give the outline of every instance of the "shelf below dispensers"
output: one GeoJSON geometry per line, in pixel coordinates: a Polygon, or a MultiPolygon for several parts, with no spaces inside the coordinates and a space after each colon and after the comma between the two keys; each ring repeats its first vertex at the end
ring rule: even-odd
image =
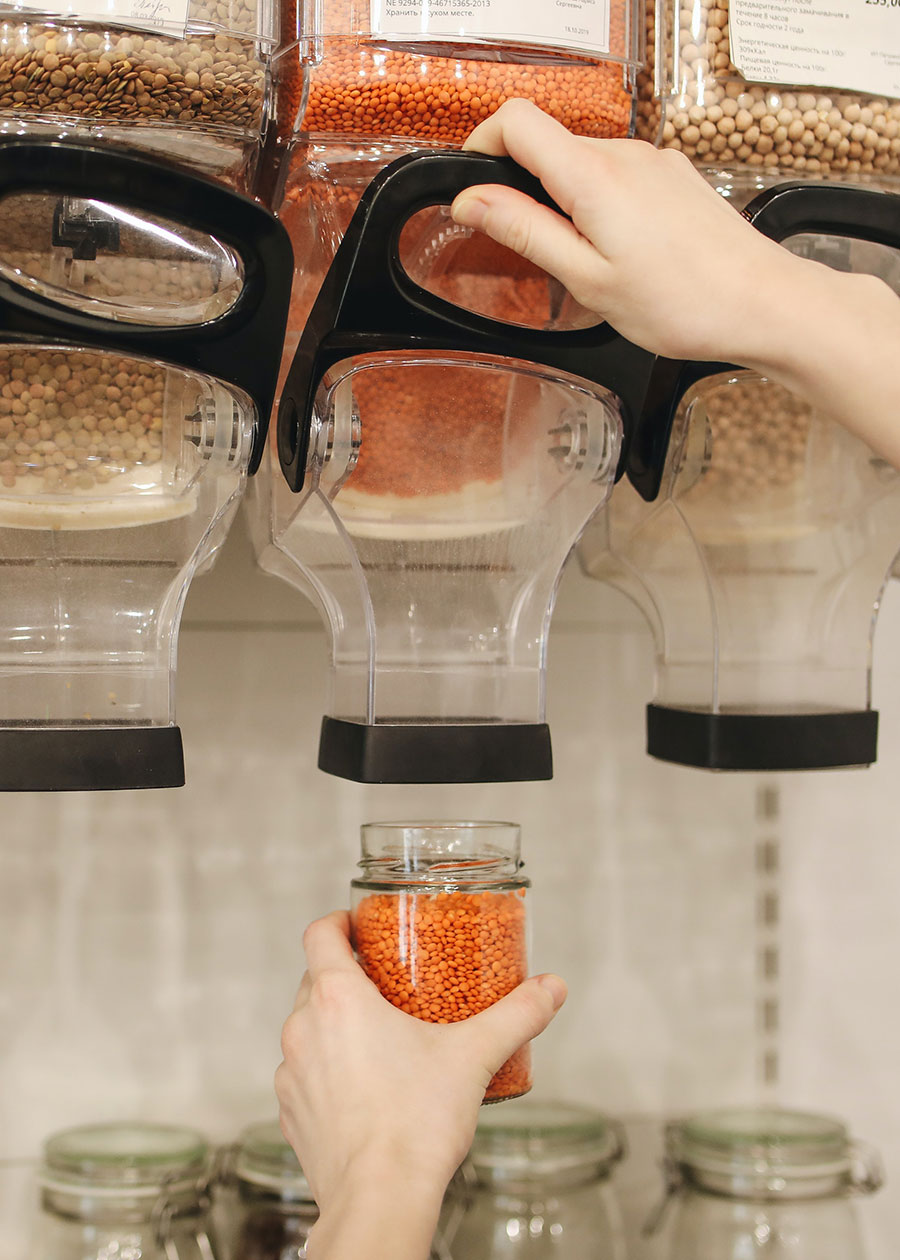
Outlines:
{"type": "Polygon", "coordinates": [[[788,714],[710,713],[651,704],[647,706],[647,753],[657,759],[704,769],[762,771],[801,770],[870,766],[877,758],[878,711],[873,710],[788,714]]]}

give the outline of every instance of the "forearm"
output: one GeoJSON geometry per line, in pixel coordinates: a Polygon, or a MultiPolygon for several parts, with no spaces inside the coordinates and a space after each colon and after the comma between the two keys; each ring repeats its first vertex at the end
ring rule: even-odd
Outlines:
{"type": "Polygon", "coordinates": [[[775,286],[762,285],[745,324],[744,342],[734,360],[779,382],[819,411],[838,421],[894,466],[900,469],[900,299],[881,281],[867,275],[843,273],[793,257],[775,286]]]}
{"type": "Polygon", "coordinates": [[[363,1180],[347,1183],[322,1213],[310,1236],[307,1254],[309,1260],[413,1260],[428,1260],[441,1206],[443,1188],[432,1185],[425,1186],[391,1176],[388,1170],[382,1169],[363,1180]]]}

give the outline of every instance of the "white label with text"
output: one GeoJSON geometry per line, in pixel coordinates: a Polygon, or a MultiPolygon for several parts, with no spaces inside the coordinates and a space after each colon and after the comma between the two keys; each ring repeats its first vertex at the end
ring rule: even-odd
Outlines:
{"type": "Polygon", "coordinates": [[[152,32],[180,39],[185,38],[189,0],[67,0],[16,0],[16,8],[73,20],[124,26],[147,32],[152,32]]]}
{"type": "Polygon", "coordinates": [[[567,48],[601,56],[609,53],[610,27],[609,0],[370,0],[371,32],[384,39],[457,42],[467,40],[507,40],[518,45],[567,48]]]}
{"type": "Polygon", "coordinates": [[[754,82],[826,87],[900,99],[900,0],[729,0],[729,31],[732,62],[746,79],[754,82]]]}

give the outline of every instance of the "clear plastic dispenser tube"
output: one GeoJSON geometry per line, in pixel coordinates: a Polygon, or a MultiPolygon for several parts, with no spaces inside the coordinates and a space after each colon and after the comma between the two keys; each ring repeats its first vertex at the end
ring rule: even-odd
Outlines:
{"type": "MultiPolygon", "coordinates": [[[[638,428],[628,456],[631,487],[623,483],[580,541],[580,560],[588,573],[623,590],[645,612],[656,643],[656,686],[648,714],[648,752],[662,759],[710,769],[780,770],[869,765],[877,755],[877,718],[871,695],[872,639],[882,592],[900,546],[900,475],[858,439],[775,381],[726,364],[665,365],[677,378],[666,393],[658,380],[650,391],[657,413],[638,428]]],[[[876,273],[896,267],[900,202],[893,194],[840,186],[784,185],[755,199],[749,210],[757,226],[787,243],[801,235],[807,255],[829,262],[844,260],[876,273]]]]}
{"type": "Polygon", "coordinates": [[[288,301],[290,247],[274,217],[230,191],[145,158],[72,143],[10,143],[0,150],[0,609],[0,788],[8,790],[94,789],[177,786],[185,780],[181,742],[174,711],[178,627],[188,586],[198,568],[211,562],[223,541],[264,440],[288,301]]]}
{"type": "Polygon", "coordinates": [[[20,0],[5,7],[0,34],[0,138],[75,138],[155,153],[217,179],[242,192],[251,192],[271,104],[272,80],[268,65],[278,39],[278,0],[177,0],[155,9],[126,0],[75,0],[70,4],[56,0],[20,0]]]}
{"type": "Polygon", "coordinates": [[[641,139],[680,150],[728,194],[742,200],[753,185],[758,189],[780,179],[851,180],[888,189],[900,187],[900,81],[889,61],[894,33],[886,30],[882,41],[875,24],[841,22],[835,38],[835,20],[844,16],[827,6],[813,15],[791,13],[791,35],[762,18],[760,9],[744,0],[718,0],[698,6],[679,0],[648,0],[646,7],[646,64],[638,79],[636,133],[641,139]],[[816,18],[826,19],[817,32],[816,18]],[[880,70],[881,85],[873,89],[880,70]]]}
{"type": "MultiPolygon", "coordinates": [[[[527,879],[521,875],[520,828],[512,823],[460,821],[369,823],[361,827],[362,849],[359,874],[352,882],[352,937],[358,960],[374,984],[398,1008],[429,1023],[455,1023],[488,1008],[528,977],[527,879]]],[[[484,1102],[495,1102],[527,1093],[532,1085],[530,1048],[526,1045],[502,1066],[488,1085],[484,1102]]]]}
{"type": "Polygon", "coordinates": [[[356,209],[298,342],[281,392],[275,466],[256,488],[253,531],[260,564],[310,595],[330,629],[332,645],[331,693],[320,745],[320,768],[355,780],[400,782],[521,780],[549,778],[552,768],[545,714],[546,639],[560,573],[586,522],[605,500],[619,469],[623,434],[642,401],[652,358],[595,322],[584,328],[569,295],[545,274],[478,253],[470,238],[447,233],[441,208],[469,181],[532,183],[512,164],[470,155],[438,153],[399,159],[377,177],[356,209]],[[469,280],[480,279],[468,305],[469,280]]]}

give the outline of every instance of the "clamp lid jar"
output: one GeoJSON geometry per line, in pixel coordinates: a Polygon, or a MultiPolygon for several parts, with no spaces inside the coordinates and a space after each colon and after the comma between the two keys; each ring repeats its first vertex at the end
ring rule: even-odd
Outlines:
{"type": "Polygon", "coordinates": [[[852,1197],[876,1191],[883,1182],[878,1156],[852,1140],[844,1123],[831,1117],[799,1111],[749,1108],[708,1112],[669,1125],[666,1138],[671,1190],[679,1195],[671,1260],[713,1260],[757,1252],[763,1241],[773,1256],[788,1255],[797,1260],[864,1260],[864,1249],[852,1197]]]}
{"type": "Polygon", "coordinates": [[[499,1260],[514,1256],[537,1260],[553,1257],[559,1260],[620,1260],[624,1256],[622,1223],[610,1179],[625,1150],[624,1134],[618,1123],[587,1107],[554,1101],[540,1102],[528,1099],[497,1111],[483,1113],[468,1159],[451,1186],[448,1200],[457,1210],[457,1220],[448,1224],[449,1246],[454,1260],[499,1260]]]}
{"type": "Polygon", "coordinates": [[[227,1156],[220,1183],[230,1191],[224,1227],[226,1252],[231,1260],[300,1260],[305,1256],[308,1236],[318,1217],[318,1210],[309,1185],[293,1150],[282,1134],[277,1121],[254,1123],[244,1130],[227,1156]]]}
{"type": "Polygon", "coordinates": [[[111,1123],[75,1127],[52,1135],[45,1144],[43,1162],[38,1175],[41,1199],[41,1212],[33,1254],[34,1260],[91,1260],[118,1254],[140,1255],[143,1260],[213,1260],[208,1231],[208,1146],[203,1136],[191,1129],[160,1124],[111,1123]]]}

